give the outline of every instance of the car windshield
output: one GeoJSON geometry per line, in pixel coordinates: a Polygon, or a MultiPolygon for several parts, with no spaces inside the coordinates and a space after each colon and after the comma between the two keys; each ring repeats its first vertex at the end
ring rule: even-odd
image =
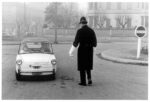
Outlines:
{"type": "Polygon", "coordinates": [[[35,53],[45,53],[49,54],[52,53],[52,49],[49,43],[47,42],[26,42],[21,44],[19,53],[22,54],[35,53]]]}

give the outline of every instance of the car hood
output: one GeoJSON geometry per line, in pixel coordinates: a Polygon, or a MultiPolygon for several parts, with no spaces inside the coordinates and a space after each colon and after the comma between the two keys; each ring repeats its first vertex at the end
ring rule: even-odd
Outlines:
{"type": "Polygon", "coordinates": [[[54,59],[55,59],[55,56],[52,54],[22,54],[17,56],[17,60],[23,60],[25,62],[49,62],[54,59]]]}

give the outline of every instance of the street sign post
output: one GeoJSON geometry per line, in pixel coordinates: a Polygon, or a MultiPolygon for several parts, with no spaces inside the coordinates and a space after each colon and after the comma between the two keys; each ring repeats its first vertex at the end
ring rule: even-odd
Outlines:
{"type": "Polygon", "coordinates": [[[137,59],[141,58],[140,57],[141,49],[141,42],[143,37],[145,36],[146,32],[146,28],[143,26],[137,26],[135,30],[135,36],[138,37],[137,51],[137,59]]]}

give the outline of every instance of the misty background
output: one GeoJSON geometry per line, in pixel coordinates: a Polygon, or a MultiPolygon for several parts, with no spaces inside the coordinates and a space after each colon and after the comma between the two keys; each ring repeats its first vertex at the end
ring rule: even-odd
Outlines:
{"type": "Polygon", "coordinates": [[[88,25],[94,29],[96,33],[99,40],[97,41],[99,41],[103,38],[123,37],[135,37],[134,32],[135,27],[139,25],[143,25],[144,26],[148,29],[148,3],[144,2],[49,2],[51,3],[45,2],[25,2],[21,3],[17,2],[3,2],[2,5],[2,36],[3,40],[20,40],[24,38],[24,37],[39,36],[46,37],[50,39],[50,41],[57,43],[60,42],[69,42],[73,40],[77,30],[79,28],[79,24],[78,24],[81,16],[85,16],[86,17],[88,21],[88,25]]]}

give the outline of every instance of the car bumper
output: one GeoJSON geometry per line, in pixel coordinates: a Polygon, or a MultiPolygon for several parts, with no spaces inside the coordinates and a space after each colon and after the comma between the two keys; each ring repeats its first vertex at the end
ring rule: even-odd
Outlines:
{"type": "Polygon", "coordinates": [[[20,75],[21,80],[33,80],[31,81],[36,80],[37,81],[38,80],[42,81],[40,80],[44,81],[42,80],[47,80],[51,79],[51,80],[55,79],[55,74],[49,74],[37,75],[33,75],[29,74],[31,75],[27,74],[24,74],[20,75]]]}
{"type": "Polygon", "coordinates": [[[20,72],[19,74],[22,76],[43,76],[55,74],[54,73],[53,71],[48,71],[50,72],[20,72]]]}

